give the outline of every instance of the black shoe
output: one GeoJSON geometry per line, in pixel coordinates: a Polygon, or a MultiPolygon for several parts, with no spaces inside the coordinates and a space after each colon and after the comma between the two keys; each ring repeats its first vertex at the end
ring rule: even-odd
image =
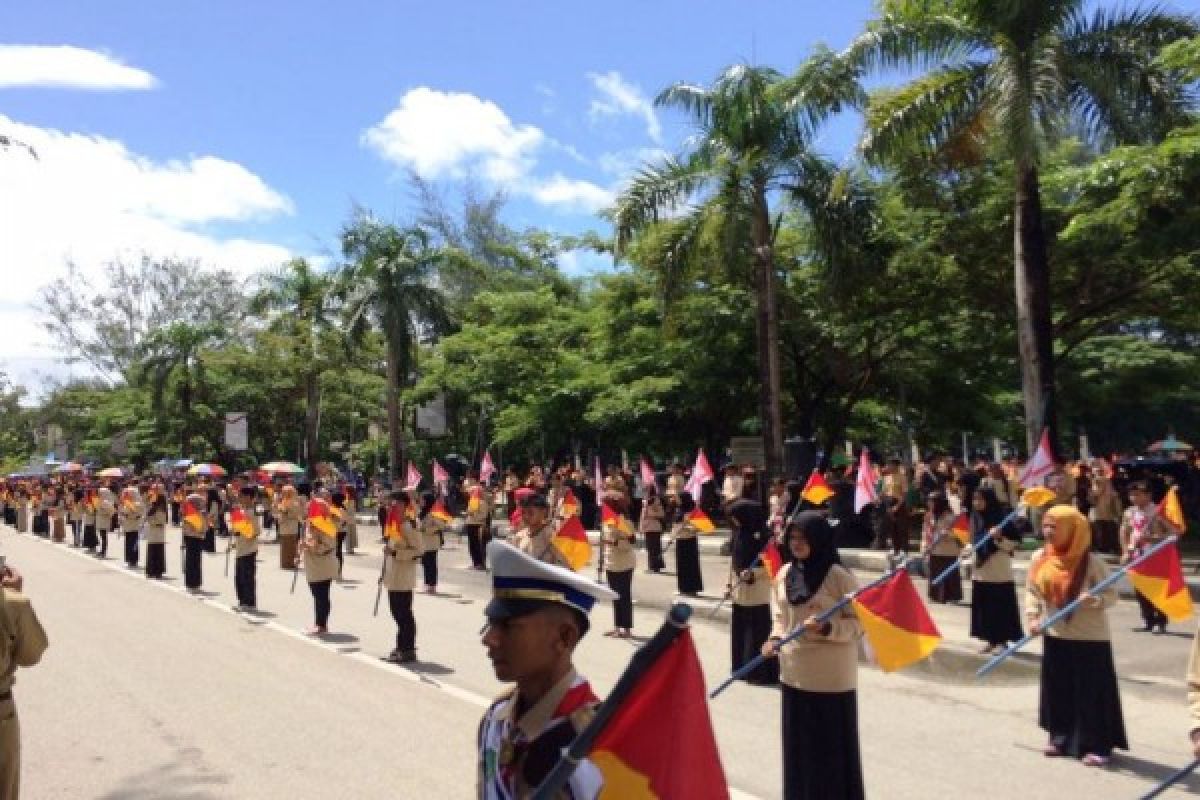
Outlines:
{"type": "Polygon", "coordinates": [[[387,655],[380,659],[384,661],[390,663],[400,663],[400,653],[398,650],[394,650],[387,655]]]}
{"type": "Polygon", "coordinates": [[[409,650],[407,651],[402,651],[395,663],[411,663],[417,660],[416,650],[409,650]]]}

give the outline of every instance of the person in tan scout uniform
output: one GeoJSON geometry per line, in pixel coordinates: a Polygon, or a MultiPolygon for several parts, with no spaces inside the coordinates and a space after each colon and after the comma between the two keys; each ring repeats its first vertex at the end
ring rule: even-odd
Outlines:
{"type": "Polygon", "coordinates": [[[277,499],[273,510],[276,520],[280,546],[280,569],[288,570],[295,569],[298,536],[304,511],[295,487],[285,484],[277,494],[277,499]]]}
{"type": "MultiPolygon", "coordinates": [[[[330,591],[332,583],[338,572],[338,564],[335,553],[336,549],[336,531],[331,536],[321,532],[310,522],[297,556],[297,567],[303,559],[305,576],[314,599],[314,625],[307,630],[308,635],[322,635],[328,632],[328,620],[331,609],[330,591]]],[[[327,515],[332,519],[332,514],[328,510],[328,491],[321,490],[317,499],[312,502],[325,503],[327,515]]]]}
{"type": "Polygon", "coordinates": [[[554,543],[556,528],[549,514],[549,503],[544,494],[533,492],[523,496],[518,502],[521,514],[522,527],[515,536],[514,544],[517,549],[540,561],[570,569],[570,563],[554,543]]]}
{"type": "Polygon", "coordinates": [[[48,645],[47,637],[27,597],[21,594],[22,577],[14,568],[5,567],[0,578],[0,798],[7,800],[18,800],[20,781],[20,736],[18,715],[12,692],[17,667],[28,667],[37,664],[48,645]]]}
{"type": "Polygon", "coordinates": [[[235,588],[238,600],[235,611],[250,612],[256,611],[256,577],[257,557],[261,532],[261,523],[255,511],[256,491],[254,487],[244,487],[239,490],[238,503],[250,527],[249,536],[231,525],[231,536],[233,540],[230,544],[235,550],[235,588]]]}
{"type": "Polygon", "coordinates": [[[1186,677],[1188,688],[1187,697],[1191,722],[1189,732],[1189,736],[1193,749],[1194,756],[1200,759],[1200,629],[1194,636],[1186,677]]]}
{"type": "Polygon", "coordinates": [[[636,565],[635,535],[606,524],[602,526],[602,541],[607,584],[618,594],[613,604],[614,618],[614,628],[604,635],[630,639],[632,635],[633,616],[632,581],[636,565]]]}
{"type": "Polygon", "coordinates": [[[393,530],[385,526],[386,543],[384,549],[384,559],[383,584],[388,593],[389,607],[397,627],[396,647],[383,659],[392,663],[410,663],[416,661],[416,624],[412,609],[416,575],[416,563],[420,560],[424,547],[421,534],[407,513],[413,501],[409,494],[396,490],[390,495],[389,510],[391,518],[399,520],[398,526],[393,530]]]}
{"type": "MultiPolygon", "coordinates": [[[[585,678],[576,673],[572,653],[589,628],[588,615],[597,599],[614,599],[614,592],[568,569],[544,563],[503,542],[492,541],[486,550],[493,572],[493,598],[485,609],[487,624],[481,639],[498,680],[517,684],[499,698],[486,710],[478,731],[477,796],[482,800],[515,800],[527,797],[545,779],[571,741],[592,719],[599,701],[585,678]]],[[[603,789],[603,778],[595,764],[585,758],[556,798],[595,800],[603,789]]]]}

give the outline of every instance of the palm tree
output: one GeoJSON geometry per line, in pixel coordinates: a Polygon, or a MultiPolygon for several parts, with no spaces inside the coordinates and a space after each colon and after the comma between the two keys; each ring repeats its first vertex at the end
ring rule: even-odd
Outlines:
{"type": "Polygon", "coordinates": [[[1097,9],[1089,18],[1085,0],[946,0],[938,3],[886,0],[881,17],[871,22],[843,56],[851,68],[928,70],[899,91],[879,91],[870,103],[862,149],[875,162],[899,161],[914,154],[927,158],[997,146],[1012,162],[1014,173],[1014,271],[1019,349],[1027,441],[1031,453],[1044,427],[1056,436],[1055,380],[1049,258],[1040,197],[1039,164],[1045,146],[1061,136],[1082,134],[1097,144],[1154,140],[1185,117],[1191,98],[1181,77],[1154,62],[1163,46],[1197,32],[1193,20],[1153,8],[1097,9]]]}
{"type": "Polygon", "coordinates": [[[251,310],[259,314],[274,312],[269,328],[287,335],[298,351],[297,355],[304,366],[302,376],[306,405],[304,441],[305,460],[310,478],[315,477],[319,451],[320,375],[330,365],[321,340],[337,330],[336,274],[315,270],[303,257],[286,262],[278,271],[262,275],[260,288],[251,300],[251,310]]]}
{"type": "Polygon", "coordinates": [[[618,198],[612,214],[616,231],[616,255],[624,255],[637,235],[653,230],[658,238],[656,262],[665,301],[676,296],[703,253],[705,242],[719,241],[725,267],[749,263],[756,299],[756,334],[760,389],[760,416],[767,476],[780,475],[783,463],[778,303],[776,296],[775,238],[781,218],[771,205],[781,191],[789,192],[802,202],[820,197],[798,189],[812,185],[816,176],[827,179],[832,169],[812,153],[811,144],[825,119],[862,97],[854,73],[823,48],[791,79],[770,68],[736,65],[726,68],[709,87],[675,83],[656,98],[656,106],[681,110],[690,116],[697,130],[686,153],[643,168],[618,198]]]}
{"type": "Polygon", "coordinates": [[[342,233],[342,250],[347,262],[341,276],[344,295],[347,329],[352,338],[360,338],[372,323],[380,331],[386,344],[386,400],[389,435],[389,465],[392,479],[397,476],[404,463],[404,448],[400,392],[415,372],[419,344],[449,330],[450,324],[444,292],[438,287],[439,269],[444,259],[443,251],[431,246],[427,232],[419,227],[401,228],[359,211],[342,233]]]}
{"type": "Polygon", "coordinates": [[[217,324],[192,325],[181,321],[149,333],[140,345],[137,374],[151,383],[151,409],[162,425],[167,389],[173,377],[178,381],[177,391],[180,407],[181,428],[179,456],[187,458],[191,445],[193,416],[192,403],[196,379],[203,377],[203,364],[200,358],[201,351],[207,346],[219,343],[225,337],[225,329],[217,324]]]}

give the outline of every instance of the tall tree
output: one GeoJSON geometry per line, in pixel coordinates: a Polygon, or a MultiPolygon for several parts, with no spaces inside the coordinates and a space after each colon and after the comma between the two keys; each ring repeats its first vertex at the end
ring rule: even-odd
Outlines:
{"type": "Polygon", "coordinates": [[[190,455],[194,427],[193,402],[197,379],[202,378],[203,368],[201,352],[205,347],[219,343],[226,334],[225,329],[215,324],[192,325],[184,322],[178,322],[154,331],[144,338],[139,346],[138,375],[149,380],[151,395],[151,409],[161,422],[164,418],[165,400],[170,386],[173,381],[179,401],[180,437],[180,456],[186,458],[190,455]]]}
{"type": "Polygon", "coordinates": [[[395,478],[403,467],[405,455],[400,391],[412,381],[417,363],[418,345],[449,330],[450,322],[443,291],[439,286],[439,267],[445,260],[445,251],[431,246],[427,232],[419,227],[402,228],[359,211],[342,233],[342,250],[347,262],[341,274],[348,334],[353,338],[361,336],[373,323],[386,341],[386,397],[391,477],[395,478]]]}
{"type": "Polygon", "coordinates": [[[1032,451],[1043,427],[1057,435],[1050,260],[1043,220],[1039,167],[1045,146],[1065,134],[1084,134],[1098,144],[1153,140],[1184,119],[1191,99],[1181,75],[1155,61],[1163,46],[1197,33],[1193,20],[1154,8],[1098,9],[1088,16],[1085,0],[951,0],[937,4],[915,0],[884,0],[881,14],[844,54],[848,65],[869,70],[898,68],[925,72],[902,89],[877,93],[870,103],[862,148],[870,159],[895,162],[914,155],[951,160],[978,152],[986,141],[1001,148],[1014,164],[1013,208],[1014,276],[1018,337],[1027,444],[1032,451]]]}
{"type": "Polygon", "coordinates": [[[337,333],[336,275],[316,270],[303,258],[291,260],[278,270],[261,276],[259,289],[251,301],[251,308],[256,314],[270,313],[268,328],[287,337],[303,364],[302,380],[306,406],[305,417],[305,456],[309,477],[315,477],[319,450],[319,424],[321,404],[320,379],[322,372],[329,366],[327,340],[337,333]]]}
{"type": "Polygon", "coordinates": [[[778,191],[809,184],[812,173],[829,174],[828,165],[812,153],[811,145],[822,123],[846,104],[857,101],[862,93],[852,72],[825,50],[821,50],[790,80],[771,68],[737,65],[726,68],[708,88],[680,83],[667,88],[655,99],[658,106],[680,110],[690,116],[697,130],[686,153],[643,168],[618,198],[614,212],[618,254],[625,252],[633,238],[670,215],[685,212],[671,221],[669,234],[663,238],[658,265],[665,298],[677,297],[695,263],[700,244],[706,239],[721,242],[726,266],[749,263],[756,304],[755,324],[760,387],[759,412],[767,473],[779,475],[784,461],[775,240],[780,214],[771,207],[778,191]]]}

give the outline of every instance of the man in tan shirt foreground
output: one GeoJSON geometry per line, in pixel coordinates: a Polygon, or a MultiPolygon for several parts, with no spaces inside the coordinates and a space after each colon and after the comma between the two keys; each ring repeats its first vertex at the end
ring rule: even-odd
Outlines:
{"type": "Polygon", "coordinates": [[[0,799],[15,800],[19,797],[20,761],[19,723],[12,692],[16,668],[32,666],[39,661],[48,644],[46,635],[37,618],[28,599],[20,593],[23,583],[22,577],[14,568],[6,567],[0,570],[0,799]]]}

